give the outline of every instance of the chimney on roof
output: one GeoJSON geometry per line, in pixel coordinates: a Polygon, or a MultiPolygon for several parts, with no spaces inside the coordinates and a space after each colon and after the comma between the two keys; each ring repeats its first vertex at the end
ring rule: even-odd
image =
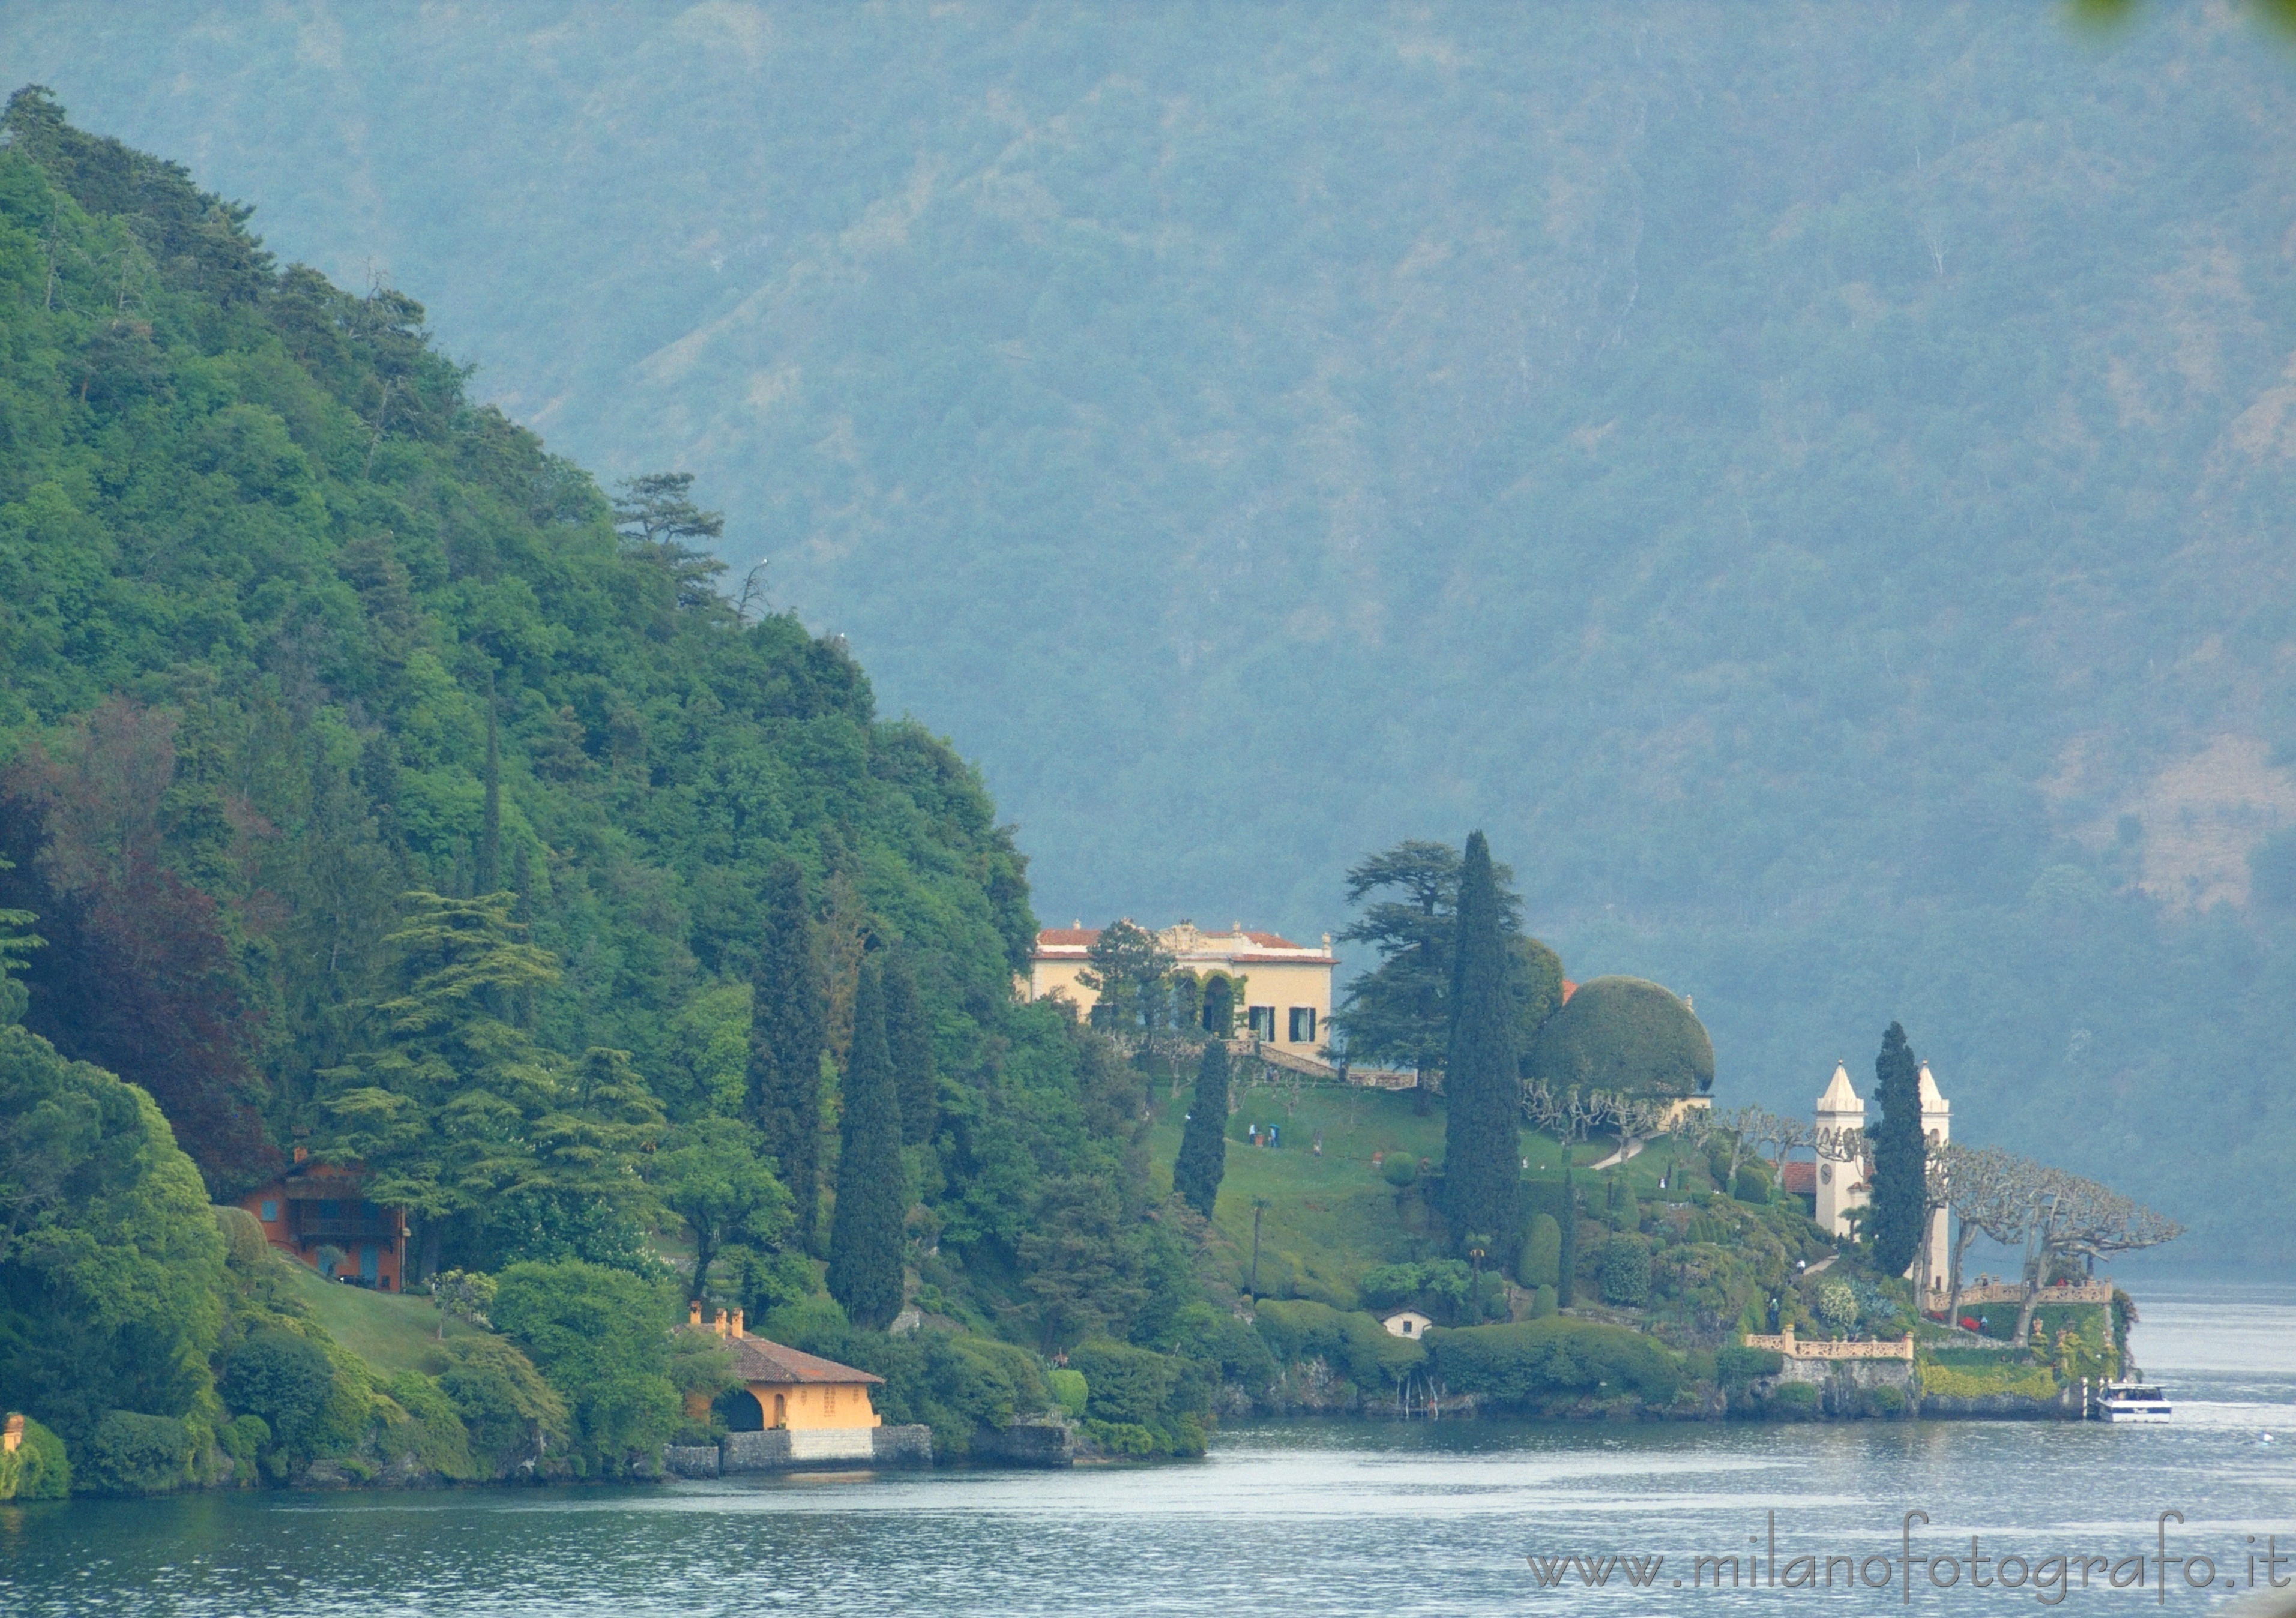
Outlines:
{"type": "Polygon", "coordinates": [[[1081,918],[1078,918],[1072,920],[1072,930],[1082,930],[1081,918]]]}
{"type": "Polygon", "coordinates": [[[297,1164],[304,1164],[308,1159],[308,1148],[299,1144],[292,1147],[292,1162],[297,1164]]]}
{"type": "Polygon", "coordinates": [[[714,1311],[713,1328],[715,1334],[722,1337],[726,1335],[727,1324],[727,1311],[720,1306],[714,1311]]]}
{"type": "Polygon", "coordinates": [[[688,1325],[698,1327],[701,1323],[701,1303],[699,1299],[689,1301],[689,1312],[688,1325]]]}
{"type": "Polygon", "coordinates": [[[744,1311],[738,1307],[733,1311],[731,1318],[731,1336],[737,1338],[744,1335],[743,1330],[744,1311]]]}

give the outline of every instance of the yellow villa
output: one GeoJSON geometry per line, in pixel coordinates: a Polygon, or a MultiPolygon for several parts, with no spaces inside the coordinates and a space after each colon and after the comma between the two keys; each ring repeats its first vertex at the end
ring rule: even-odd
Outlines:
{"type": "MultiPolygon", "coordinates": [[[[705,1328],[699,1303],[690,1304],[689,1327],[712,1330],[735,1352],[734,1374],[757,1406],[756,1417],[747,1421],[737,1416],[728,1424],[735,1430],[785,1430],[794,1433],[826,1429],[855,1430],[878,1428],[882,1419],[873,1409],[870,1387],[882,1383],[882,1377],[744,1333],[742,1312],[719,1310],[705,1328]]],[[[700,1410],[688,1411],[697,1419],[707,1418],[709,1401],[702,1395],[700,1410]]]]}
{"type": "MultiPolygon", "coordinates": [[[[1318,947],[1303,946],[1275,934],[1245,929],[1239,921],[1225,932],[1207,932],[1185,920],[1153,933],[1160,946],[1201,983],[1223,976],[1234,985],[1236,1030],[1278,1051],[1312,1059],[1327,1039],[1335,962],[1328,934],[1318,947]]],[[[1087,1014],[1098,996],[1078,979],[1100,928],[1069,927],[1039,932],[1025,980],[1015,985],[1028,1001],[1060,996],[1087,1014]]]]}

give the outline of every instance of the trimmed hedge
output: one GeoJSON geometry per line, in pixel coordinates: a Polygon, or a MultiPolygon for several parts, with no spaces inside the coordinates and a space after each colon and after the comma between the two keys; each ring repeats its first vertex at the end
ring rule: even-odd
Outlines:
{"type": "Polygon", "coordinates": [[[1628,1329],[1560,1317],[1469,1328],[1430,1330],[1424,1338],[1436,1370],[1448,1388],[1504,1404],[1528,1403],[1557,1397],[1633,1393],[1652,1405],[1670,1404],[1682,1385],[1685,1372],[1679,1358],[1644,1336],[1628,1329]]]}
{"type": "Polygon", "coordinates": [[[1715,1075],[1711,1039],[1688,1007],[1660,985],[1636,978],[1607,976],[1586,983],[1540,1029],[1521,1063],[1527,1076],[1555,1085],[1590,1087],[1639,1096],[1674,1097],[1706,1093],[1715,1075]]]}

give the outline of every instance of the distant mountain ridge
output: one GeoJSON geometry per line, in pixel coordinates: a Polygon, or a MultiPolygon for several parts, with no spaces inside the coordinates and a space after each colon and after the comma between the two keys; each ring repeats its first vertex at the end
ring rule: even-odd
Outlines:
{"type": "Polygon", "coordinates": [[[1345,863],[1393,838],[1487,829],[1573,977],[1628,970],[1693,993],[1717,1042],[1718,1092],[1805,1110],[1837,1057],[1858,1066],[1897,1016],[1956,1102],[1956,1135],[2000,1140],[2113,1181],[2194,1225],[2194,1254],[2277,1263],[2292,1112],[2277,1057],[2296,1033],[2296,654],[2285,521],[2296,437],[2290,61],[2245,23],[2165,4],[2122,36],[2085,38],[2049,10],[1677,6],[1652,11],[894,9],[857,16],[713,3],[653,18],[571,3],[499,17],[70,7],[0,20],[0,69],[53,84],[80,121],[192,160],[201,184],[260,205],[272,249],[356,282],[368,265],[423,297],[481,395],[611,471],[681,464],[730,515],[729,559],[770,558],[774,599],[847,634],[883,693],[981,760],[1053,914],[1248,913],[1300,936],[1334,928],[1345,863]],[[2192,1189],[2202,1155],[2251,1200],[2211,1209],[2192,1189]]]}

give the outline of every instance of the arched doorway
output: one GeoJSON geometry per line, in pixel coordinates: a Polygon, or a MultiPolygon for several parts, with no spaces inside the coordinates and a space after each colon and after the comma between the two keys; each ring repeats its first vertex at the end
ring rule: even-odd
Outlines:
{"type": "Polygon", "coordinates": [[[714,1402],[714,1412],[730,1432],[758,1431],[766,1426],[763,1410],[757,1397],[745,1388],[735,1387],[719,1395],[714,1402]]]}
{"type": "Polygon", "coordinates": [[[773,1398],[772,1426],[776,1429],[785,1427],[787,1424],[785,1396],[776,1392],[773,1398]]]}

